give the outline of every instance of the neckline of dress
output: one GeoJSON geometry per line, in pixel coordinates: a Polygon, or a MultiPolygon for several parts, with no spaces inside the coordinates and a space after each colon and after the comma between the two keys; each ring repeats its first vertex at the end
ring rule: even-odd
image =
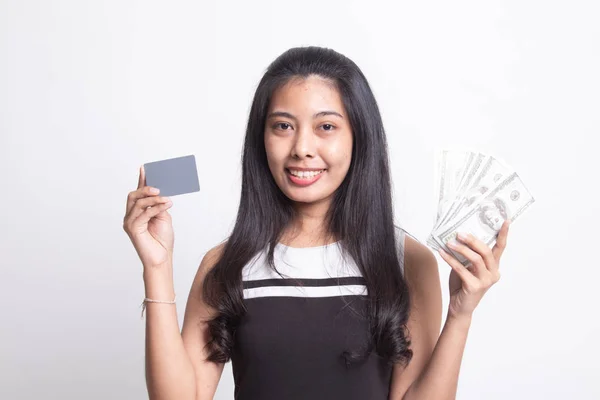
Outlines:
{"type": "Polygon", "coordinates": [[[295,251],[310,250],[316,250],[328,248],[338,244],[342,241],[340,240],[327,244],[319,246],[301,247],[294,247],[286,245],[278,241],[275,247],[278,248],[295,251]]]}

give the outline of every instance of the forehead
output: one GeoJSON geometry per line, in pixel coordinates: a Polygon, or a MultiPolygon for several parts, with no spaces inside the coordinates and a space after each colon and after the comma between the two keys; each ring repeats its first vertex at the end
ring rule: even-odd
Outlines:
{"type": "Polygon", "coordinates": [[[299,113],[305,110],[309,112],[319,109],[325,108],[339,111],[341,113],[343,109],[342,99],[334,82],[313,75],[305,78],[299,77],[293,78],[277,89],[273,93],[269,107],[270,111],[282,109],[295,110],[299,113]]]}

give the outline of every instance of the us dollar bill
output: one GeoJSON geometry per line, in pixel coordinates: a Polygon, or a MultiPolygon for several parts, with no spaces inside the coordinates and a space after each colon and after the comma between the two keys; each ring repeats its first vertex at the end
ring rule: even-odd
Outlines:
{"type": "Polygon", "coordinates": [[[472,183],[474,178],[478,175],[481,170],[484,161],[487,156],[481,153],[470,153],[469,158],[469,162],[454,195],[450,202],[450,206],[444,211],[444,215],[437,222],[434,227],[435,230],[440,226],[448,222],[455,214],[456,208],[460,206],[460,199],[472,183]]]}
{"type": "MultiPolygon", "coordinates": [[[[512,169],[493,157],[487,155],[470,184],[469,188],[462,191],[454,200],[452,210],[449,211],[445,221],[450,221],[461,218],[465,214],[473,207],[488,193],[501,183],[508,176],[514,172],[512,169]]],[[[438,224],[435,228],[439,228],[438,224]]]]}
{"type": "Polygon", "coordinates": [[[440,227],[431,234],[438,247],[442,247],[464,265],[468,267],[469,261],[460,254],[446,247],[448,242],[456,242],[456,233],[462,232],[471,234],[491,247],[495,242],[499,231],[504,221],[509,220],[512,224],[535,200],[516,172],[513,172],[484,197],[478,201],[465,213],[458,218],[452,220],[447,224],[440,227]]]}
{"type": "Polygon", "coordinates": [[[436,226],[440,219],[451,206],[456,193],[465,171],[473,160],[474,154],[467,151],[457,151],[443,150],[436,153],[437,175],[435,181],[437,184],[436,198],[438,202],[435,224],[436,226]]]}
{"type": "MultiPolygon", "coordinates": [[[[450,150],[446,149],[438,152],[436,159],[437,163],[437,181],[439,190],[435,193],[437,194],[438,204],[437,212],[434,224],[434,229],[447,219],[447,214],[454,206],[454,201],[464,183],[471,175],[470,171],[477,162],[478,153],[465,150],[450,150]]],[[[427,240],[428,244],[437,250],[439,246],[431,234],[427,240]]]]}
{"type": "MultiPolygon", "coordinates": [[[[434,225],[436,228],[445,218],[446,214],[453,206],[454,200],[460,188],[476,160],[477,153],[465,150],[445,150],[438,150],[435,155],[436,168],[433,170],[437,173],[434,181],[437,185],[434,189],[438,203],[434,225]]],[[[427,240],[428,244],[436,249],[439,247],[431,234],[427,240]]]]}

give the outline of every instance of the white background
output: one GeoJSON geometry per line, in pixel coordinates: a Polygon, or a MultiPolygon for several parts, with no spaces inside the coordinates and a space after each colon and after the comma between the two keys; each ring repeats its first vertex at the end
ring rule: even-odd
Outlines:
{"type": "MultiPolygon", "coordinates": [[[[402,2],[296,1],[201,2],[197,1],[0,1],[0,227],[1,302],[0,355],[0,399],[146,399],[144,377],[144,326],[139,307],[144,294],[141,264],[122,226],[127,193],[136,188],[139,166],[145,162],[191,154],[196,154],[201,192],[174,197],[175,279],[180,324],[192,279],[204,253],[227,236],[232,228],[240,195],[241,149],[252,95],[267,65],[287,48],[304,45],[328,46],[352,58],[368,77],[381,109],[389,141],[397,221],[424,243],[434,220],[433,155],[437,147],[467,147],[497,155],[514,167],[537,200],[513,226],[501,265],[502,279],[486,294],[475,314],[462,364],[458,399],[600,399],[598,280],[598,137],[600,125],[600,13],[597,1],[406,1],[402,2]]],[[[225,369],[215,399],[234,398],[230,362],[225,369]]],[[[446,311],[449,266],[439,257],[446,311]]]]}

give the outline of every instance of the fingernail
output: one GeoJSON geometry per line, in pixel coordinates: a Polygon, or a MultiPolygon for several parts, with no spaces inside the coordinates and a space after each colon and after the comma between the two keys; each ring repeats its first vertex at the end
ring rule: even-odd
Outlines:
{"type": "Polygon", "coordinates": [[[462,232],[461,232],[457,234],[458,238],[462,240],[466,240],[467,238],[467,234],[462,232]]]}
{"type": "Polygon", "coordinates": [[[157,194],[161,191],[157,188],[151,188],[150,191],[153,194],[157,194]]]}

